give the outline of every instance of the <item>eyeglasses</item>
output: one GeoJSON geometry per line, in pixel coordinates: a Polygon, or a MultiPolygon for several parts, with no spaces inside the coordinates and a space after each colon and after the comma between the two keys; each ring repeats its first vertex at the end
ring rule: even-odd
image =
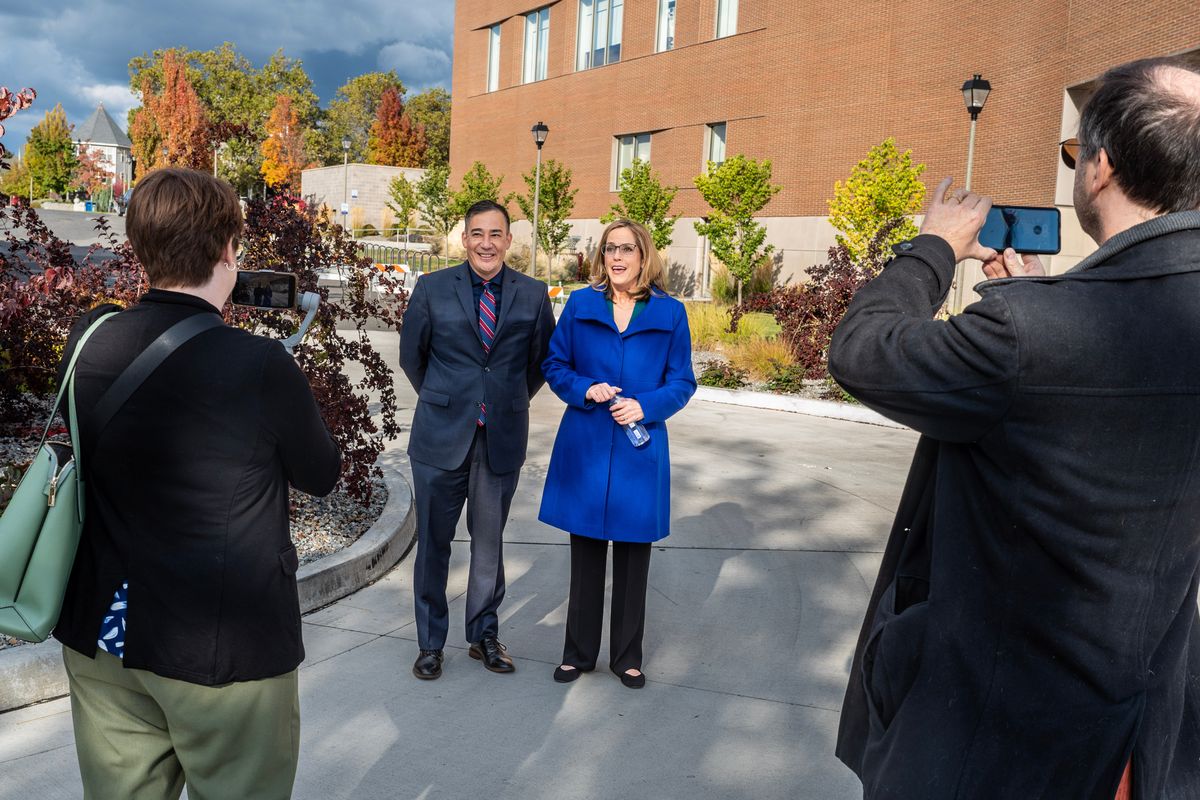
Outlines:
{"type": "Polygon", "coordinates": [[[1076,166],[1081,150],[1082,146],[1081,142],[1075,137],[1071,137],[1059,143],[1060,147],[1060,155],[1063,162],[1069,169],[1074,170],[1076,166]]]}
{"type": "Polygon", "coordinates": [[[640,249],[636,245],[627,243],[619,245],[613,244],[607,244],[603,250],[604,255],[611,257],[615,255],[619,252],[622,256],[627,257],[631,256],[640,249]]]}

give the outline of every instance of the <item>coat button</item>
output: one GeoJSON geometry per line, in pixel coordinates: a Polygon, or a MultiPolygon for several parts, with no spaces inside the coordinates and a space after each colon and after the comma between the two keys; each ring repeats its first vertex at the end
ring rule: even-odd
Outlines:
{"type": "Polygon", "coordinates": [[[486,373],[490,373],[490,367],[486,367],[486,365],[483,370],[486,373]]]}

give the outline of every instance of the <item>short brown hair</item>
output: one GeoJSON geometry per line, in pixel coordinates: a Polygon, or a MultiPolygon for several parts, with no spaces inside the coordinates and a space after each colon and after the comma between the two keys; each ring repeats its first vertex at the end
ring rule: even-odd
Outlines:
{"type": "Polygon", "coordinates": [[[135,254],[145,269],[151,286],[197,287],[208,283],[227,243],[233,238],[236,247],[244,226],[239,198],[230,184],[205,172],[179,168],[161,168],[148,173],[132,191],[127,213],[126,232],[135,254]]]}
{"type": "Polygon", "coordinates": [[[642,258],[641,271],[636,285],[631,293],[634,298],[640,300],[648,299],[654,288],[665,294],[665,277],[662,262],[656,249],[654,250],[652,236],[642,224],[626,219],[617,219],[608,225],[604,230],[594,256],[591,268],[590,281],[592,288],[605,291],[607,298],[612,298],[604,262],[604,250],[611,232],[620,228],[627,228],[634,235],[642,258]]]}

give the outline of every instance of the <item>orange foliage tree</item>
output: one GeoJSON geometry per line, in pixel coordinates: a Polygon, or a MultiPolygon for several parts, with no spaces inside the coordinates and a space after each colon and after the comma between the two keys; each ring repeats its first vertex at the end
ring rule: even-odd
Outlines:
{"type": "Polygon", "coordinates": [[[267,137],[261,145],[263,160],[261,170],[265,183],[274,188],[289,186],[298,190],[300,185],[301,171],[309,165],[305,153],[305,133],[293,108],[291,96],[280,94],[266,124],[267,137]]]}
{"type": "Polygon", "coordinates": [[[108,186],[109,181],[112,174],[111,162],[101,150],[88,147],[86,143],[80,146],[78,156],[79,164],[72,183],[72,188],[84,191],[89,198],[108,186]]]}
{"type": "Polygon", "coordinates": [[[376,113],[376,118],[370,130],[368,145],[371,162],[380,165],[407,167],[420,167],[423,162],[427,146],[424,126],[413,122],[409,114],[405,112],[400,94],[395,88],[387,88],[382,95],[376,113]]]}
{"type": "Polygon", "coordinates": [[[167,51],[163,58],[163,89],[155,94],[148,76],[142,82],[142,107],[134,112],[130,124],[130,133],[139,176],[156,167],[171,165],[207,170],[212,169],[211,127],[207,112],[187,75],[187,63],[174,51],[167,51]]]}

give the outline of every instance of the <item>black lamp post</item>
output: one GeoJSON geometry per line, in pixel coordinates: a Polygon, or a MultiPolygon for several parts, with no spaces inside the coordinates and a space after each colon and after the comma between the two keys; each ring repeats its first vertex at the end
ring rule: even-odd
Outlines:
{"type": "MultiPolygon", "coordinates": [[[[962,85],[963,100],[971,119],[966,169],[965,188],[969,191],[972,184],[974,151],[977,120],[991,91],[991,84],[977,73],[962,85]]],[[[964,264],[958,264],[956,268],[953,309],[954,313],[960,312],[963,306],[964,264]]]]}
{"type": "MultiPolygon", "coordinates": [[[[537,148],[537,158],[535,174],[535,192],[533,210],[533,236],[531,266],[532,275],[536,277],[537,270],[536,263],[538,240],[538,220],[540,193],[540,173],[542,148],[548,135],[549,129],[543,122],[540,121],[530,129],[537,148]]],[[[547,278],[550,279],[550,267],[548,266],[547,278]]]]}
{"type": "Polygon", "coordinates": [[[978,117],[984,106],[991,90],[990,83],[979,74],[975,74],[972,79],[965,82],[962,87],[963,99],[971,118],[965,189],[970,189],[971,185],[976,125],[978,117]]]}

